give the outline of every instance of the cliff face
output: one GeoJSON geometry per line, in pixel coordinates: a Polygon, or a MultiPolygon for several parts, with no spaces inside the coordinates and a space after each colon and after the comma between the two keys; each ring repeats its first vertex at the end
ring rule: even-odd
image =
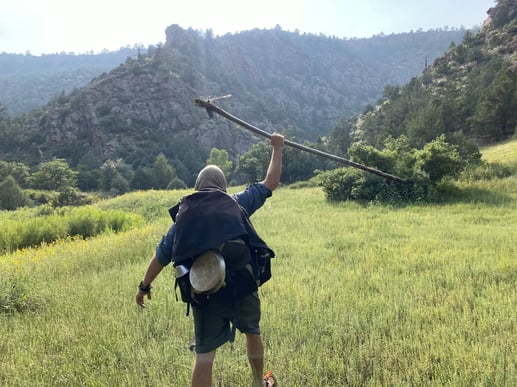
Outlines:
{"type": "Polygon", "coordinates": [[[487,11],[488,17],[484,23],[482,31],[486,36],[486,45],[487,49],[491,50],[492,54],[499,54],[505,59],[509,59],[512,63],[512,67],[517,67],[517,27],[516,23],[517,17],[517,0],[499,0],[496,7],[492,7],[487,11]]]}
{"type": "Polygon", "coordinates": [[[228,124],[209,121],[204,111],[195,107],[193,101],[198,95],[194,90],[183,82],[178,75],[170,73],[146,71],[146,67],[136,61],[114,70],[105,76],[93,82],[87,87],[74,93],[64,102],[51,107],[35,116],[28,129],[32,133],[46,133],[46,139],[39,147],[44,159],[54,154],[57,144],[65,153],[60,155],[72,159],[85,152],[93,154],[101,160],[121,158],[138,163],[137,155],[148,149],[154,155],[157,150],[169,155],[169,149],[178,135],[191,139],[186,144],[195,148],[209,149],[213,146],[229,149],[235,154],[244,152],[251,139],[228,128],[228,124]],[[64,150],[68,148],[77,150],[77,154],[64,150]]]}

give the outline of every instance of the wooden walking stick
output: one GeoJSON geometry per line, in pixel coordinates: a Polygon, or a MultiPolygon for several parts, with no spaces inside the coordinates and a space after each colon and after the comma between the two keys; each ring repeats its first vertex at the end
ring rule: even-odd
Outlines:
{"type": "MultiPolygon", "coordinates": [[[[338,156],[334,155],[284,139],[284,144],[291,147],[329,159],[333,161],[371,173],[380,176],[389,180],[401,183],[405,182],[405,180],[397,176],[348,160],[338,156]]],[[[271,138],[271,134],[248,123],[227,112],[219,107],[212,103],[210,99],[205,100],[197,98],[194,101],[196,105],[206,109],[210,117],[212,117],[214,112],[262,137],[271,138]]],[[[214,98],[212,100],[229,97],[230,95],[214,98]]]]}

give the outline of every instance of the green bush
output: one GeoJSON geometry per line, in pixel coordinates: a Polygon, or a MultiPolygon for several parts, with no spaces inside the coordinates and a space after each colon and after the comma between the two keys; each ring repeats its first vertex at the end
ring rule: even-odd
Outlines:
{"type": "Polygon", "coordinates": [[[344,201],[351,200],[361,202],[376,202],[396,204],[400,204],[408,202],[429,202],[434,201],[437,197],[437,191],[434,185],[427,180],[423,179],[409,179],[402,183],[389,181],[356,169],[346,168],[340,168],[330,171],[326,171],[321,174],[321,180],[320,184],[324,191],[328,200],[333,201],[344,201]]]}
{"type": "Polygon", "coordinates": [[[51,205],[53,208],[58,201],[59,193],[60,192],[52,191],[38,190],[32,189],[28,189],[24,191],[26,195],[33,204],[38,205],[51,205]]]}
{"type": "Polygon", "coordinates": [[[68,216],[68,234],[72,236],[93,237],[106,229],[105,219],[103,219],[101,210],[87,207],[82,207],[73,210],[68,216]]]}
{"type": "Polygon", "coordinates": [[[389,152],[382,151],[377,149],[372,146],[361,143],[355,143],[350,146],[349,152],[351,160],[368,166],[386,171],[392,171],[395,167],[397,155],[389,152]]]}
{"type": "Polygon", "coordinates": [[[461,175],[461,179],[466,181],[499,179],[508,177],[517,174],[517,163],[512,164],[508,164],[497,162],[484,162],[482,163],[471,167],[466,169],[461,175]]]}
{"type": "Polygon", "coordinates": [[[31,219],[23,223],[18,232],[20,236],[20,246],[16,246],[17,248],[24,247],[37,246],[43,243],[49,243],[66,237],[67,235],[66,225],[61,216],[54,214],[49,216],[31,219]]]}
{"type": "Polygon", "coordinates": [[[186,185],[182,180],[177,177],[173,177],[169,183],[167,187],[168,190],[174,190],[185,189],[187,188],[186,185]]]}
{"type": "Polygon", "coordinates": [[[0,278],[0,314],[12,314],[36,309],[40,303],[40,301],[30,281],[29,275],[22,275],[21,273],[11,272],[13,273],[3,272],[0,278]]]}
{"type": "Polygon", "coordinates": [[[106,221],[106,226],[108,230],[115,232],[119,232],[127,230],[132,228],[138,224],[142,223],[142,218],[137,215],[133,214],[129,214],[123,211],[116,210],[112,210],[105,213],[106,221]]]}
{"type": "Polygon", "coordinates": [[[92,195],[87,194],[83,193],[75,188],[69,187],[60,191],[57,197],[56,203],[56,207],[71,206],[77,206],[89,204],[93,203],[94,199],[92,195]]]}
{"type": "Polygon", "coordinates": [[[24,195],[22,190],[11,175],[8,175],[0,184],[0,209],[9,210],[14,210],[25,205],[27,201],[24,195]]]}
{"type": "Polygon", "coordinates": [[[329,200],[335,201],[354,200],[364,202],[378,202],[399,203],[411,201],[416,202],[428,202],[436,200],[438,194],[437,185],[445,179],[458,177],[468,163],[458,152],[458,146],[446,142],[445,136],[441,135],[434,140],[426,144],[419,150],[409,148],[407,141],[403,136],[397,139],[388,138],[384,149],[380,150],[364,144],[353,144],[350,149],[350,154],[353,161],[399,176],[405,179],[404,183],[393,182],[359,170],[342,168],[322,173],[321,185],[329,200]]]}
{"type": "Polygon", "coordinates": [[[0,253],[10,252],[20,247],[21,245],[21,237],[18,232],[18,228],[15,227],[13,221],[3,220],[2,231],[0,234],[0,253]]]}
{"type": "Polygon", "coordinates": [[[465,167],[465,161],[460,158],[457,146],[450,144],[445,141],[445,136],[442,135],[433,141],[425,145],[422,150],[416,151],[416,161],[414,167],[415,176],[425,176],[433,183],[437,183],[446,177],[457,177],[465,167]]]}
{"type": "Polygon", "coordinates": [[[360,179],[360,172],[356,170],[343,167],[333,170],[321,173],[321,184],[328,200],[333,201],[344,201],[352,199],[352,191],[354,187],[360,179]]]}

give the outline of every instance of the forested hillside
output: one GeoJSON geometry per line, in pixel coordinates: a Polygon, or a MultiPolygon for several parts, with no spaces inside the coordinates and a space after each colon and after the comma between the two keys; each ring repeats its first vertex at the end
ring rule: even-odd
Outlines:
{"type": "Polygon", "coordinates": [[[74,54],[58,53],[35,56],[28,53],[24,55],[16,54],[0,53],[0,103],[6,109],[6,113],[13,117],[44,106],[51,100],[62,94],[68,94],[73,90],[84,86],[101,73],[110,71],[115,67],[125,62],[128,57],[136,57],[142,48],[135,47],[131,48],[127,47],[111,52],[106,51],[98,54],[91,53],[87,54],[74,54]]]}
{"type": "Polygon", "coordinates": [[[431,31],[349,40],[283,31],[279,29],[251,31],[215,37],[208,31],[185,30],[173,25],[166,29],[166,43],[159,47],[151,47],[105,74],[100,74],[84,87],[59,96],[43,108],[23,116],[10,118],[5,139],[1,144],[2,158],[24,162],[31,166],[56,157],[66,159],[73,168],[87,164],[87,168],[100,167],[90,162],[122,159],[134,169],[151,165],[159,154],[163,153],[179,172],[181,178],[188,182],[203,163],[212,147],[226,149],[232,159],[246,151],[254,140],[249,135],[235,131],[232,126],[219,120],[209,120],[205,113],[193,105],[193,98],[231,94],[231,98],[223,102],[228,109],[268,131],[289,129],[301,139],[314,139],[323,134],[327,134],[341,117],[362,110],[365,105],[379,98],[386,83],[402,84],[423,70],[426,62],[444,53],[452,41],[460,41],[465,31],[431,31]]]}
{"type": "Polygon", "coordinates": [[[517,123],[517,4],[516,0],[499,0],[497,7],[492,8],[483,28],[478,34],[467,32],[460,44],[453,44],[446,54],[438,58],[419,76],[412,79],[408,84],[401,87],[397,85],[389,85],[385,87],[384,94],[375,107],[371,106],[366,109],[361,116],[357,117],[348,131],[355,133],[353,141],[360,139],[380,148],[388,137],[408,136],[410,146],[420,147],[440,135],[445,134],[450,141],[456,142],[458,136],[472,138],[481,143],[499,141],[514,135],[517,123]]]}
{"type": "MultiPolygon", "coordinates": [[[[263,71],[261,62],[279,65],[275,82],[284,83],[286,62],[285,54],[286,39],[295,46],[288,60],[295,62],[306,49],[316,49],[314,57],[320,59],[323,53],[324,59],[317,65],[323,67],[323,71],[314,71],[312,64],[305,72],[310,77],[319,73],[326,74],[325,67],[332,71],[337,65],[335,59],[340,57],[345,69],[351,66],[353,59],[347,54],[353,54],[365,64],[377,67],[383,62],[382,71],[375,75],[379,79],[369,80],[361,79],[367,87],[358,89],[352,84],[353,98],[374,100],[379,94],[378,81],[385,82],[382,77],[388,74],[390,81],[397,83],[405,83],[411,76],[421,72],[426,60],[431,60],[445,51],[450,43],[460,41],[465,31],[453,29],[422,31],[416,33],[374,37],[370,39],[357,39],[349,40],[344,44],[340,38],[330,45],[325,43],[326,36],[312,36],[312,42],[303,41],[298,34],[288,34],[273,45],[269,44],[270,31],[249,31],[216,39],[217,43],[211,42],[226,51],[225,46],[231,50],[235,47],[248,57],[247,61],[256,63],[257,71],[263,71]],[[389,57],[401,59],[396,66],[389,57]],[[342,50],[348,45],[348,53],[342,50]]],[[[102,73],[107,72],[125,62],[127,58],[137,58],[156,47],[133,46],[133,48],[125,47],[113,52],[106,51],[96,54],[92,53],[76,55],[72,53],[55,53],[40,56],[0,53],[0,102],[6,109],[9,116],[15,116],[43,106],[53,98],[83,86],[102,73]]],[[[304,59],[294,67],[302,68],[308,61],[304,59]]],[[[247,74],[237,74],[246,83],[247,74]]],[[[357,70],[352,67],[349,71],[355,74],[357,70]]],[[[198,60],[211,62],[206,58],[198,58],[198,60]]],[[[211,36],[210,30],[205,35],[211,36]]],[[[231,68],[234,63],[227,63],[231,68]]],[[[342,76],[347,76],[346,71],[342,76]]]]}

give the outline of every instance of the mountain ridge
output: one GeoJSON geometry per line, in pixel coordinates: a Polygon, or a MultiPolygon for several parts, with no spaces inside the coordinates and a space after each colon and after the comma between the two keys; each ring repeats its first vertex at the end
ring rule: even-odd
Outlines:
{"type": "Polygon", "coordinates": [[[3,158],[28,161],[31,165],[57,157],[65,158],[74,167],[85,157],[93,157],[102,161],[122,158],[132,166],[148,165],[160,153],[189,169],[197,169],[213,146],[228,150],[232,158],[244,152],[255,140],[249,134],[236,131],[231,124],[218,120],[209,120],[204,112],[194,106],[193,98],[232,94],[232,98],[224,101],[225,108],[268,131],[288,129],[301,139],[312,140],[328,132],[341,117],[360,111],[365,104],[375,101],[386,83],[401,83],[423,69],[425,57],[436,57],[445,51],[453,36],[460,37],[466,31],[437,31],[402,34],[368,39],[346,40],[275,30],[255,30],[214,38],[209,31],[202,33],[172,25],[166,29],[167,40],[163,46],[153,47],[108,72],[98,76],[85,86],[57,97],[46,106],[15,119],[17,129],[2,150],[3,158]],[[440,41],[429,49],[428,43],[440,41]]]}

